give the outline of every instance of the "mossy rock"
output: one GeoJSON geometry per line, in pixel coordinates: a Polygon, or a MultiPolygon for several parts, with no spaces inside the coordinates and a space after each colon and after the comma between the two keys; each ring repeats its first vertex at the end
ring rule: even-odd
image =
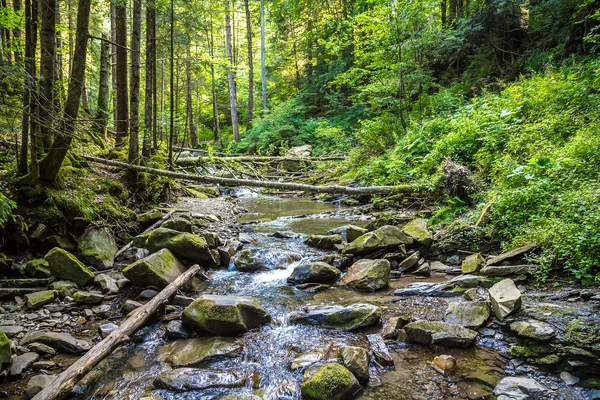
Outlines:
{"type": "Polygon", "coordinates": [[[237,270],[241,272],[253,272],[261,270],[266,269],[266,267],[262,261],[257,257],[256,258],[252,251],[248,250],[242,250],[234,259],[234,265],[237,270]]]}
{"type": "Polygon", "coordinates": [[[36,309],[46,304],[48,304],[54,301],[56,294],[55,290],[47,290],[45,291],[41,291],[27,294],[23,297],[25,297],[26,304],[29,309],[36,309]]]}
{"type": "Polygon", "coordinates": [[[47,253],[44,258],[48,263],[48,268],[54,277],[61,279],[70,280],[82,286],[86,285],[90,281],[94,278],[94,274],[82,263],[73,255],[67,251],[57,247],[55,247],[47,253]]]}
{"type": "Polygon", "coordinates": [[[332,249],[336,245],[342,244],[343,240],[340,234],[333,235],[310,235],[305,242],[308,246],[321,249],[332,249]]]}
{"type": "Polygon", "coordinates": [[[48,267],[49,266],[47,261],[43,259],[34,259],[27,262],[25,266],[25,273],[29,276],[33,278],[47,278],[52,276],[52,275],[48,267]]]}
{"type": "Polygon", "coordinates": [[[79,304],[83,304],[96,305],[102,303],[104,296],[99,293],[90,292],[86,291],[78,291],[73,294],[74,301],[79,304]]]}
{"type": "Polygon", "coordinates": [[[101,269],[108,269],[113,267],[115,254],[118,250],[115,240],[106,228],[89,228],[79,239],[79,254],[82,260],[94,267],[101,269]]]}
{"type": "Polygon", "coordinates": [[[192,224],[189,219],[183,218],[178,216],[169,219],[161,224],[161,228],[171,229],[179,232],[183,232],[192,233],[192,224]]]}
{"type": "Polygon", "coordinates": [[[302,385],[302,395],[304,399],[311,400],[345,400],[355,398],[357,393],[361,391],[360,384],[354,375],[346,368],[340,364],[336,363],[333,363],[320,367],[314,372],[306,370],[304,381],[302,385]]]}
{"type": "Polygon", "coordinates": [[[204,238],[188,233],[184,233],[174,230],[160,227],[135,238],[132,244],[136,247],[144,247],[153,253],[163,249],[168,249],[178,257],[184,259],[194,262],[200,262],[213,260],[208,244],[204,238]]]}
{"type": "Polygon", "coordinates": [[[345,246],[342,253],[355,256],[368,254],[380,250],[391,250],[396,249],[401,245],[407,245],[412,244],[414,240],[397,227],[387,225],[380,228],[375,231],[364,234],[345,246]]]}
{"type": "Polygon", "coordinates": [[[163,249],[143,259],[137,261],[128,266],[122,271],[124,276],[136,285],[141,287],[154,286],[161,288],[165,287],[179,276],[184,273],[186,269],[169,249],[163,249]]]}
{"type": "Polygon", "coordinates": [[[428,345],[430,344],[439,345],[450,347],[454,347],[465,348],[473,345],[477,336],[477,332],[460,326],[440,321],[432,321],[420,320],[407,324],[404,328],[409,342],[428,345]]]}
{"type": "Polygon", "coordinates": [[[430,246],[433,241],[433,236],[429,230],[427,220],[421,218],[417,218],[410,221],[402,228],[402,232],[403,232],[408,236],[418,243],[425,246],[430,246]]]}
{"type": "Polygon", "coordinates": [[[65,236],[56,235],[47,236],[45,240],[52,248],[57,247],[63,249],[69,252],[75,252],[77,249],[75,244],[65,236]]]}
{"type": "Polygon", "coordinates": [[[379,307],[369,304],[355,304],[348,306],[311,306],[300,312],[295,313],[290,316],[291,322],[309,325],[315,325],[330,329],[338,329],[351,331],[375,325],[379,322],[382,311],[379,307]]]}
{"type": "Polygon", "coordinates": [[[11,348],[11,342],[8,338],[4,332],[0,331],[0,370],[1,370],[10,363],[12,353],[11,348]]]}
{"type": "Polygon", "coordinates": [[[382,260],[361,260],[353,264],[348,270],[342,279],[341,283],[356,290],[369,292],[370,291],[375,291],[387,288],[390,280],[391,266],[389,261],[381,259],[382,260]]]}
{"type": "Polygon", "coordinates": [[[476,253],[468,256],[466,258],[462,263],[461,269],[462,273],[470,274],[478,272],[482,267],[484,265],[485,261],[481,253],[476,253]]]}
{"type": "Polygon", "coordinates": [[[136,219],[141,225],[145,226],[149,226],[158,221],[164,214],[161,210],[155,209],[154,209],[147,212],[139,214],[136,215],[136,219]]]}
{"type": "Polygon", "coordinates": [[[58,295],[62,297],[71,296],[79,289],[76,283],[68,281],[56,281],[49,284],[49,288],[56,291],[58,295]]]}
{"type": "Polygon", "coordinates": [[[13,264],[13,260],[6,257],[6,255],[2,253],[0,253],[0,275],[8,275],[11,271],[12,266],[13,264]]]}
{"type": "Polygon", "coordinates": [[[295,267],[291,275],[287,278],[288,283],[313,283],[330,284],[335,282],[341,274],[341,271],[334,267],[324,262],[304,262],[295,267]]]}

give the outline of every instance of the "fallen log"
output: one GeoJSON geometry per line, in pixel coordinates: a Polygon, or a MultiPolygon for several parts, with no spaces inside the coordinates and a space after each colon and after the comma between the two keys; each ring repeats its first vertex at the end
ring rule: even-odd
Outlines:
{"type": "Polygon", "coordinates": [[[97,364],[123,343],[129,340],[130,336],[136,332],[159,307],[164,304],[186,283],[195,275],[203,270],[197,263],[188,269],[187,271],[178,277],[164,289],[146,304],[139,308],[128,318],[122,323],[120,327],[111,333],[103,340],[92,348],[87,353],[59,375],[45,388],[34,397],[34,400],[55,400],[62,399],[69,396],[75,384],[97,364]]]}
{"type": "MultiPolygon", "coordinates": [[[[320,161],[327,160],[344,160],[348,158],[346,156],[334,155],[325,156],[305,157],[299,157],[265,156],[240,156],[240,155],[217,152],[213,153],[224,158],[232,159],[238,159],[255,160],[253,159],[266,161],[267,160],[280,160],[284,159],[301,160],[309,161],[312,160],[316,160],[320,161]]],[[[184,147],[179,149],[184,151],[208,154],[207,150],[188,148],[184,147]]]]}
{"type": "MultiPolygon", "coordinates": [[[[141,233],[145,233],[158,227],[171,216],[175,213],[175,210],[172,210],[166,214],[157,221],[143,232],[141,233]]],[[[115,261],[119,257],[132,246],[133,242],[133,240],[126,245],[120,249],[119,249],[115,255],[114,259],[115,261]]]]}
{"type": "Polygon", "coordinates": [[[90,156],[82,156],[88,161],[116,167],[120,167],[156,175],[164,176],[176,179],[182,179],[211,184],[217,184],[230,187],[237,187],[241,186],[270,188],[317,193],[346,194],[351,195],[372,195],[379,194],[383,195],[404,194],[419,194],[425,191],[424,187],[413,185],[379,186],[359,187],[337,186],[339,185],[321,186],[283,182],[265,181],[244,179],[224,178],[207,175],[202,175],[188,174],[129,164],[90,156]]]}
{"type": "Polygon", "coordinates": [[[220,156],[214,157],[205,156],[201,157],[185,157],[179,158],[174,162],[178,165],[185,166],[191,166],[211,162],[224,163],[233,161],[240,162],[264,162],[277,163],[286,161],[303,162],[312,163],[326,161],[335,161],[344,160],[344,157],[336,156],[310,157],[285,157],[263,156],[234,156],[224,157],[220,156]]]}

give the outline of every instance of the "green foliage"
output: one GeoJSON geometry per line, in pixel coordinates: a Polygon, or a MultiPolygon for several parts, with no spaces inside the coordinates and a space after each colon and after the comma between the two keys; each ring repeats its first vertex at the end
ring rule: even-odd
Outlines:
{"type": "Polygon", "coordinates": [[[2,228],[9,222],[14,221],[13,210],[17,209],[16,208],[16,203],[13,201],[7,198],[4,194],[0,192],[0,228],[2,228]]]}

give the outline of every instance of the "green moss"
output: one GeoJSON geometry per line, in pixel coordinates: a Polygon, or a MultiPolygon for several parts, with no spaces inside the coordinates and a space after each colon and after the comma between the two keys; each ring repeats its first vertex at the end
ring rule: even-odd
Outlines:
{"type": "Polygon", "coordinates": [[[590,323],[589,319],[583,318],[578,318],[570,321],[566,327],[565,334],[564,336],[566,340],[578,346],[586,348],[595,351],[600,351],[600,344],[598,341],[598,337],[600,337],[600,326],[595,323],[590,323]]]}
{"type": "Polygon", "coordinates": [[[11,343],[10,341],[4,332],[0,331],[0,370],[9,363],[11,359],[11,343]]]}
{"type": "Polygon", "coordinates": [[[561,361],[561,355],[556,353],[553,349],[547,346],[537,345],[530,345],[526,346],[520,345],[514,345],[509,349],[509,353],[513,356],[523,358],[532,363],[540,365],[554,365],[561,361]]]}
{"type": "Polygon", "coordinates": [[[312,400],[329,400],[334,399],[340,394],[350,387],[355,379],[351,372],[341,365],[336,363],[333,363],[319,368],[317,372],[308,379],[303,382],[302,387],[302,393],[305,398],[312,400]]]}
{"type": "Polygon", "coordinates": [[[536,364],[541,365],[554,365],[559,363],[561,359],[558,355],[554,354],[552,354],[547,356],[535,359],[533,362],[536,364]]]}
{"type": "Polygon", "coordinates": [[[44,258],[48,263],[48,268],[55,278],[70,280],[80,285],[84,285],[94,278],[94,274],[72,254],[65,250],[55,247],[47,253],[44,258]]]}
{"type": "Polygon", "coordinates": [[[40,307],[46,304],[53,302],[56,295],[56,292],[53,290],[49,290],[45,291],[41,291],[27,294],[24,296],[26,302],[27,308],[31,309],[35,309],[40,307]]]}

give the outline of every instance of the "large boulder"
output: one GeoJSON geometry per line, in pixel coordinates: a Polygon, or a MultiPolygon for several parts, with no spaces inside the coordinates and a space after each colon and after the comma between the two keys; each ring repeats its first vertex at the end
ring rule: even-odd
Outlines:
{"type": "Polygon", "coordinates": [[[291,274],[287,279],[288,283],[297,283],[295,284],[309,283],[332,284],[340,277],[341,271],[334,267],[324,262],[317,261],[315,262],[304,262],[295,267],[291,274]]]}
{"type": "Polygon", "coordinates": [[[36,333],[28,334],[19,343],[22,347],[34,343],[41,343],[53,348],[57,351],[65,353],[78,355],[87,352],[92,346],[86,341],[76,339],[71,335],[67,333],[47,332],[38,332],[36,333]]]}
{"type": "Polygon", "coordinates": [[[361,390],[360,384],[354,375],[345,367],[337,363],[331,363],[314,370],[309,369],[305,372],[304,379],[302,386],[302,398],[309,400],[345,400],[354,399],[361,390]]]}
{"type": "Polygon", "coordinates": [[[107,269],[112,268],[114,261],[114,257],[118,250],[118,248],[115,241],[106,228],[89,228],[79,239],[78,249],[81,259],[90,265],[99,269],[107,269]]]}
{"type": "Polygon", "coordinates": [[[163,249],[143,259],[137,261],[129,265],[122,271],[124,276],[133,283],[141,287],[152,286],[163,288],[172,282],[186,270],[179,260],[174,256],[172,252],[167,249],[163,249]]]}
{"type": "Polygon", "coordinates": [[[252,272],[270,269],[285,268],[293,262],[301,259],[301,255],[290,251],[271,249],[247,249],[241,251],[233,257],[233,264],[238,271],[243,272],[252,272]]]}
{"type": "Polygon", "coordinates": [[[532,319],[527,320],[517,321],[510,324],[510,329],[516,333],[520,336],[538,341],[544,342],[549,340],[553,338],[556,334],[555,330],[553,326],[545,322],[539,321],[532,319]]]}
{"type": "Polygon", "coordinates": [[[504,377],[496,386],[493,392],[498,400],[543,400],[548,398],[549,390],[544,386],[540,384],[532,378],[522,377],[516,377],[504,377]]]}
{"type": "Polygon", "coordinates": [[[382,259],[378,260],[361,260],[355,263],[351,266],[343,277],[341,282],[345,285],[360,291],[374,291],[387,288],[390,280],[390,273],[391,267],[389,261],[382,259]]]}
{"type": "Polygon", "coordinates": [[[333,235],[311,235],[307,238],[306,243],[308,246],[321,249],[333,249],[335,245],[340,245],[343,241],[342,237],[338,233],[333,235]]]}
{"type": "Polygon", "coordinates": [[[349,346],[344,346],[340,351],[340,356],[343,364],[357,379],[360,383],[365,384],[369,382],[369,353],[367,349],[361,347],[349,346]]]}
{"type": "Polygon", "coordinates": [[[161,227],[139,236],[134,239],[134,246],[139,247],[143,247],[147,249],[152,253],[156,252],[162,249],[167,249],[180,258],[194,262],[211,261],[213,260],[208,244],[204,238],[188,233],[184,233],[171,229],[161,227]]]}
{"type": "Polygon", "coordinates": [[[345,254],[357,256],[372,253],[381,250],[392,250],[397,248],[401,245],[413,244],[414,240],[397,227],[389,225],[385,225],[375,231],[364,234],[345,246],[342,252],[345,254]]]}
{"type": "Polygon", "coordinates": [[[3,331],[0,331],[0,370],[2,370],[4,366],[8,365],[11,359],[12,352],[11,347],[11,342],[3,331]]]}
{"type": "Polygon", "coordinates": [[[511,279],[505,279],[493,285],[489,290],[489,293],[492,304],[492,309],[497,318],[502,321],[502,320],[520,309],[522,301],[521,297],[521,293],[514,283],[511,279]]]}
{"type": "Polygon", "coordinates": [[[233,357],[239,354],[241,350],[241,346],[236,339],[219,337],[210,337],[208,338],[182,339],[169,343],[160,350],[159,360],[166,362],[175,368],[182,367],[191,367],[200,365],[219,358],[233,357]]]}
{"type": "Polygon", "coordinates": [[[191,368],[177,368],[179,369],[169,370],[162,373],[158,376],[154,383],[156,386],[178,391],[182,391],[201,390],[213,388],[235,388],[243,386],[245,381],[245,376],[242,372],[234,370],[226,371],[219,371],[191,368]]]}
{"type": "Polygon", "coordinates": [[[255,298],[247,296],[237,296],[203,295],[194,301],[194,302],[184,309],[182,316],[182,321],[187,325],[195,328],[203,332],[215,335],[236,335],[270,322],[271,317],[255,298]]]}
{"type": "Polygon", "coordinates": [[[481,301],[477,302],[456,303],[450,303],[446,311],[444,319],[447,322],[451,324],[460,325],[470,329],[477,329],[483,325],[488,319],[490,315],[490,307],[488,302],[481,301]]]}
{"type": "Polygon", "coordinates": [[[55,247],[48,252],[44,258],[48,264],[48,268],[54,277],[61,279],[72,281],[79,285],[83,286],[85,285],[94,278],[94,274],[82,263],[73,255],[67,251],[57,247],[55,247]]]}
{"type": "Polygon", "coordinates": [[[477,332],[458,325],[455,325],[440,321],[432,321],[421,320],[407,324],[404,328],[409,342],[424,344],[431,344],[452,347],[466,348],[472,346],[477,336],[477,332]]]}
{"type": "Polygon", "coordinates": [[[352,331],[357,329],[374,325],[379,321],[382,312],[380,308],[374,305],[368,304],[354,304],[346,307],[337,305],[331,306],[312,306],[306,307],[303,311],[294,313],[290,317],[290,322],[311,325],[316,325],[331,329],[340,329],[348,331],[352,331]]]}
{"type": "Polygon", "coordinates": [[[433,236],[429,230],[427,220],[421,218],[417,218],[410,221],[402,228],[402,231],[416,242],[422,245],[426,246],[430,246],[433,241],[433,236]]]}

